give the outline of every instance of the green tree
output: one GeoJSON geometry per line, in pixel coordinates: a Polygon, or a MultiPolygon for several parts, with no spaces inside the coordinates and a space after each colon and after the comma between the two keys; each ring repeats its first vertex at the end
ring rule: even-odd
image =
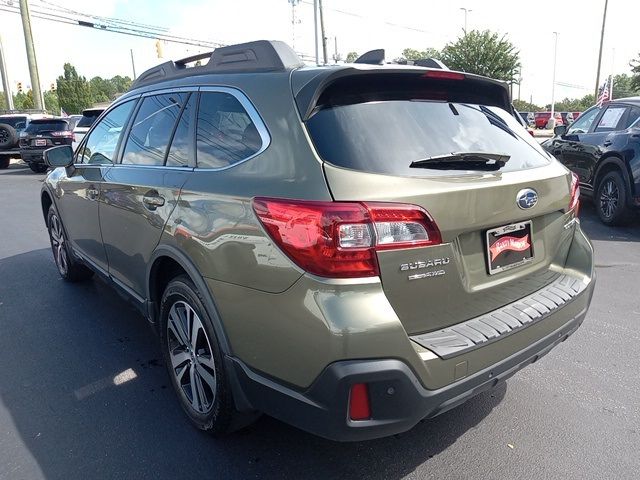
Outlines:
{"type": "Polygon", "coordinates": [[[109,80],[113,86],[116,94],[120,94],[126,92],[130,88],[132,83],[132,79],[128,76],[123,76],[117,75],[109,80]]]}
{"type": "Polygon", "coordinates": [[[60,115],[60,108],[57,93],[56,91],[45,91],[43,95],[44,97],[45,109],[50,113],[56,115],[60,115]]]}
{"type": "Polygon", "coordinates": [[[90,85],[86,78],[79,75],[71,64],[65,62],[64,67],[64,75],[57,78],[57,93],[60,107],[68,114],[73,114],[80,113],[92,104],[91,90],[90,85]]]}
{"type": "Polygon", "coordinates": [[[346,57],[346,63],[353,63],[359,56],[357,52],[351,51],[353,52],[349,52],[346,57]]]}
{"type": "Polygon", "coordinates": [[[633,96],[640,94],[640,86],[634,87],[632,83],[633,78],[626,74],[620,74],[614,76],[613,81],[613,98],[615,99],[633,96]]]}
{"type": "Polygon", "coordinates": [[[35,107],[32,90],[28,90],[26,93],[22,92],[17,93],[14,97],[14,108],[17,110],[33,109],[35,107]]]}
{"type": "Polygon", "coordinates": [[[522,100],[515,99],[513,102],[514,108],[518,111],[528,111],[533,112],[540,111],[543,109],[542,108],[534,104],[522,100]]]}
{"type": "Polygon", "coordinates": [[[114,97],[116,92],[114,86],[110,80],[106,79],[97,76],[92,78],[89,82],[91,91],[91,95],[92,103],[107,102],[111,100],[114,97]]]}
{"type": "MultiPolygon", "coordinates": [[[[630,86],[636,90],[640,90],[640,55],[639,53],[638,58],[631,60],[630,64],[632,75],[631,81],[630,82],[630,86]]],[[[615,88],[615,83],[614,86],[615,88]]]]}
{"type": "Polygon", "coordinates": [[[518,70],[521,66],[519,52],[513,44],[507,38],[504,34],[501,38],[497,33],[487,30],[483,31],[473,30],[458,38],[456,42],[449,43],[443,48],[441,60],[451,69],[482,75],[505,81],[512,81],[516,78],[518,70]]]}
{"type": "Polygon", "coordinates": [[[434,48],[428,48],[424,50],[418,50],[411,48],[405,48],[402,52],[400,59],[409,60],[418,60],[428,58],[441,59],[441,52],[434,48]]]}

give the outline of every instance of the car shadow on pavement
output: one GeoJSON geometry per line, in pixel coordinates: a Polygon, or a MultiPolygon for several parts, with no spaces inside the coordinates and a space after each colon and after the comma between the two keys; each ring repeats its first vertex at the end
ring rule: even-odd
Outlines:
{"type": "Polygon", "coordinates": [[[594,204],[590,201],[581,200],[580,207],[580,215],[581,225],[584,231],[591,240],[611,241],[632,242],[636,242],[640,241],[640,211],[634,212],[629,223],[623,226],[610,227],[603,224],[598,217],[594,204]]]}
{"type": "Polygon", "coordinates": [[[19,451],[11,456],[24,478],[296,478],[401,478],[445,450],[492,412],[505,396],[506,384],[476,397],[465,404],[432,420],[422,422],[407,433],[369,442],[336,443],[311,435],[265,416],[243,431],[217,439],[198,431],[187,422],[171,389],[152,330],[144,319],[126,302],[100,280],[70,285],[59,278],[48,248],[0,259],[0,399],[0,418],[3,427],[11,425],[0,444],[19,451]]]}

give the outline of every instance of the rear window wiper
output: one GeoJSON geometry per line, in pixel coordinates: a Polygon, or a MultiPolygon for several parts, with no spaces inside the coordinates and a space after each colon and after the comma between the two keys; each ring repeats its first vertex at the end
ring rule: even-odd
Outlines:
{"type": "Polygon", "coordinates": [[[449,154],[440,155],[414,161],[410,164],[410,168],[421,168],[443,170],[468,170],[491,171],[500,170],[508,161],[511,156],[504,154],[481,152],[453,152],[449,154]]]}

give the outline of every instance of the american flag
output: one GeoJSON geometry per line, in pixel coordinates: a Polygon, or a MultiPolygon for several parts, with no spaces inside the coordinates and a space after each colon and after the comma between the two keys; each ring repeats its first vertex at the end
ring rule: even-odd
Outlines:
{"type": "Polygon", "coordinates": [[[611,100],[611,96],[609,86],[610,79],[607,79],[601,87],[600,87],[598,96],[596,104],[600,108],[604,102],[611,100]]]}

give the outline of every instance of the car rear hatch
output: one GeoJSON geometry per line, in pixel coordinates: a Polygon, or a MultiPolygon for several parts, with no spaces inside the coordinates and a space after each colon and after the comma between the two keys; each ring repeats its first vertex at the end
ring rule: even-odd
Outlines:
{"type": "Polygon", "coordinates": [[[364,202],[367,206],[380,202],[397,202],[417,206],[426,210],[439,230],[442,241],[436,245],[407,248],[386,248],[377,250],[377,261],[384,291],[409,334],[429,332],[456,324],[499,308],[533,293],[557,278],[564,264],[573,234],[570,222],[571,177],[567,170],[545,153],[507,110],[511,111],[506,88],[497,82],[455,72],[418,70],[379,72],[369,70],[318,82],[313,93],[306,91],[314,82],[307,82],[297,97],[299,109],[318,154],[323,159],[326,179],[334,200],[364,202]]]}
{"type": "Polygon", "coordinates": [[[40,119],[31,121],[21,137],[20,144],[21,148],[30,149],[42,149],[64,144],[68,144],[68,140],[73,138],[73,132],[70,130],[68,121],[64,119],[40,119]]]}

